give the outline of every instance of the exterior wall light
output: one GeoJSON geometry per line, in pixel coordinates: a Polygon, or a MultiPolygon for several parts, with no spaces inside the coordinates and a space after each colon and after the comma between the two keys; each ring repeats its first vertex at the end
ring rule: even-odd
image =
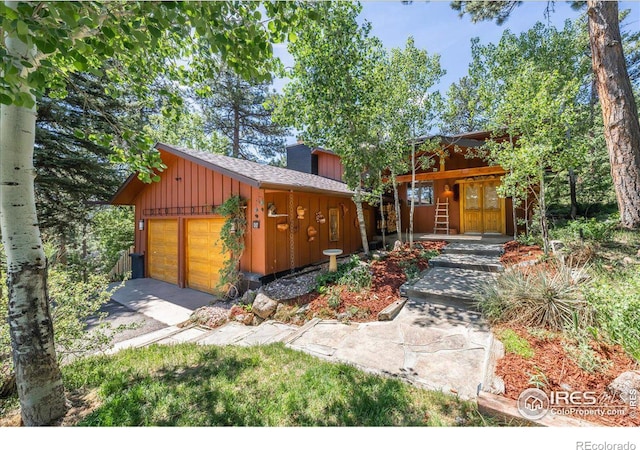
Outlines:
{"type": "Polygon", "coordinates": [[[145,222],[144,219],[140,219],[138,222],[138,230],[142,231],[144,230],[144,226],[145,222]]]}

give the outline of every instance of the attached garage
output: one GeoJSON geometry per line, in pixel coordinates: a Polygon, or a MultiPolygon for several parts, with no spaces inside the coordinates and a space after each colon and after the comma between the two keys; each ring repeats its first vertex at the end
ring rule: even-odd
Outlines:
{"type": "Polygon", "coordinates": [[[186,219],[186,287],[208,292],[215,292],[219,280],[219,273],[228,255],[223,253],[220,239],[220,230],[224,224],[225,218],[209,218],[205,219],[186,219]]]}
{"type": "Polygon", "coordinates": [[[147,256],[147,269],[149,277],[174,284],[178,284],[178,221],[175,219],[152,219],[148,221],[147,256]]]}

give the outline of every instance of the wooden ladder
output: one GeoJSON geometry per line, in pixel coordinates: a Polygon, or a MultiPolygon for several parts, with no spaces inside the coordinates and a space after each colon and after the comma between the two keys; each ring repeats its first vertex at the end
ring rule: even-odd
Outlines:
{"type": "Polygon", "coordinates": [[[446,231],[447,236],[449,233],[449,203],[447,197],[443,203],[438,197],[436,206],[435,217],[434,234],[436,234],[440,231],[446,231]]]}

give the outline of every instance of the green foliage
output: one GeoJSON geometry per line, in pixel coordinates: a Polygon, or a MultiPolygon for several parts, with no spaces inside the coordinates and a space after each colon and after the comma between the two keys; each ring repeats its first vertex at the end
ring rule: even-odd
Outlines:
{"type": "Polygon", "coordinates": [[[604,221],[600,221],[595,218],[585,219],[587,218],[580,218],[568,222],[565,231],[567,237],[575,239],[583,239],[591,241],[607,241],[612,238],[617,226],[619,223],[619,217],[616,213],[613,217],[604,221]]]}
{"type": "MultiPolygon", "coordinates": [[[[37,51],[29,52],[3,51],[3,82],[0,86],[0,101],[4,104],[30,107],[47,92],[53,98],[64,98],[68,93],[67,74],[74,72],[86,72],[98,76],[106,75],[105,93],[115,98],[121,95],[120,88],[125,84],[133,88],[135,96],[146,105],[152,102],[153,83],[160,74],[173,81],[189,82],[216,77],[221,59],[234,71],[248,78],[259,80],[270,79],[272,71],[278,66],[273,59],[273,42],[282,42],[303,23],[308,24],[318,17],[314,5],[298,2],[218,2],[56,2],[45,8],[23,2],[15,6],[11,3],[0,3],[1,27],[3,31],[3,42],[19,42],[37,51]],[[110,70],[102,71],[104,60],[117,62],[110,70]]],[[[157,152],[150,151],[151,143],[145,134],[121,123],[115,124],[108,132],[90,132],[89,139],[113,146],[115,159],[128,161],[144,181],[151,181],[163,167],[157,152]]],[[[182,104],[181,93],[164,87],[162,94],[167,105],[178,106],[182,104]]]]}
{"type": "Polygon", "coordinates": [[[496,337],[502,342],[507,353],[513,353],[526,359],[530,359],[534,356],[535,352],[526,339],[522,338],[513,330],[507,328],[497,333],[496,337]]]}
{"type": "Polygon", "coordinates": [[[352,255],[350,259],[346,262],[338,264],[336,272],[323,272],[318,275],[316,279],[316,290],[320,293],[326,293],[330,291],[326,287],[334,284],[342,286],[351,291],[356,291],[371,287],[372,277],[369,265],[361,261],[357,255],[352,255]]]}
{"type": "Polygon", "coordinates": [[[253,160],[257,159],[272,161],[284,157],[284,139],[287,130],[271,120],[271,99],[275,94],[270,91],[271,83],[266,81],[246,80],[225,66],[221,66],[219,76],[207,80],[195,88],[195,100],[203,111],[204,129],[218,130],[225,143],[221,153],[238,158],[253,160]]]}
{"type": "Polygon", "coordinates": [[[615,275],[609,275],[601,274],[599,280],[588,288],[585,294],[589,303],[595,310],[595,317],[598,328],[609,340],[622,346],[636,361],[640,362],[640,320],[640,272],[635,269],[615,275]]]}
{"type": "Polygon", "coordinates": [[[327,301],[327,305],[331,308],[335,310],[336,310],[340,307],[341,303],[341,290],[340,288],[334,286],[334,287],[330,288],[328,295],[327,301]]]}
{"type": "Polygon", "coordinates": [[[149,124],[144,126],[144,131],[152,141],[166,143],[199,151],[221,154],[225,154],[229,144],[227,140],[216,131],[206,132],[204,116],[198,112],[183,112],[180,114],[155,114],[149,117],[149,124]]]}
{"type": "Polygon", "coordinates": [[[115,265],[122,252],[129,249],[134,243],[134,213],[133,208],[126,206],[111,206],[97,211],[93,216],[91,226],[93,232],[93,236],[97,243],[101,268],[106,274],[115,265]]]}
{"type": "Polygon", "coordinates": [[[457,134],[485,129],[487,112],[481,110],[482,106],[479,96],[479,91],[478,80],[469,76],[464,76],[456,83],[452,83],[447,93],[446,99],[441,116],[441,131],[444,133],[457,134]]]}
{"type": "Polygon", "coordinates": [[[454,426],[495,425],[499,424],[481,416],[474,405],[453,395],[416,388],[399,380],[367,374],[350,365],[330,363],[287,348],[282,344],[248,347],[226,346],[221,347],[182,344],[168,346],[156,345],[139,349],[127,349],[112,356],[83,359],[63,368],[65,384],[70,392],[98,390],[100,405],[80,422],[79,426],[425,426],[454,426]]]}
{"type": "Polygon", "coordinates": [[[484,286],[477,295],[478,305],[490,321],[497,322],[513,322],[527,326],[547,328],[560,331],[572,326],[575,313],[587,323],[591,316],[591,309],[582,295],[581,289],[587,282],[584,272],[559,263],[555,265],[535,266],[522,270],[513,269],[503,272],[497,277],[496,282],[484,286]]]}
{"type": "Polygon", "coordinates": [[[412,260],[403,260],[399,262],[399,266],[404,270],[407,280],[410,281],[415,279],[419,277],[420,271],[418,266],[416,262],[412,260]]]}
{"type": "Polygon", "coordinates": [[[240,279],[240,272],[239,267],[241,258],[245,248],[245,237],[247,225],[246,212],[246,201],[237,195],[230,197],[221,205],[216,210],[216,214],[226,216],[227,218],[220,232],[220,241],[222,242],[223,252],[228,252],[229,256],[225,258],[223,267],[220,271],[220,278],[218,284],[219,288],[227,291],[229,286],[236,287],[240,279]]]}
{"type": "Polygon", "coordinates": [[[488,128],[495,136],[486,144],[487,158],[491,163],[501,165],[508,173],[502,178],[500,194],[514,197],[514,203],[519,204],[528,196],[535,196],[545,252],[548,247],[546,216],[545,177],[546,170],[559,171],[582,164],[590,144],[589,123],[589,99],[588,94],[590,62],[584,51],[587,44],[587,37],[580,25],[567,22],[562,30],[539,23],[518,37],[506,30],[499,43],[481,46],[477,40],[472,42],[473,61],[470,67],[471,75],[477,80],[483,109],[489,112],[488,128]]]}
{"type": "MultiPolygon", "coordinates": [[[[113,334],[120,330],[103,321],[105,315],[99,310],[112,297],[107,289],[109,282],[105,275],[89,274],[85,281],[82,274],[54,262],[50,267],[48,280],[50,312],[53,322],[56,351],[59,361],[69,361],[77,357],[110,348],[113,334]],[[88,321],[92,324],[89,328],[88,321]]],[[[8,295],[0,295],[0,387],[3,380],[12,370],[11,346],[9,333],[8,312],[8,295]]],[[[4,262],[1,271],[0,282],[5,283],[4,262]]],[[[55,253],[57,249],[50,250],[55,253]]]]}

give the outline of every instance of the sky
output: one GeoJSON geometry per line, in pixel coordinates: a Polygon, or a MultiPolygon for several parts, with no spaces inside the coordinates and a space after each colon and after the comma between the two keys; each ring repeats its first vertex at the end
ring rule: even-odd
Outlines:
{"type": "MultiPolygon", "coordinates": [[[[481,44],[497,43],[505,29],[517,34],[529,29],[537,22],[549,23],[561,29],[566,19],[577,19],[585,10],[574,11],[567,2],[555,2],[552,12],[545,18],[546,1],[525,1],[521,6],[517,7],[506,22],[501,27],[492,22],[472,23],[468,16],[460,18],[459,13],[451,8],[449,1],[414,1],[410,4],[406,5],[399,1],[362,1],[363,9],[360,16],[362,21],[367,20],[372,24],[372,34],[378,37],[387,49],[403,47],[408,37],[413,36],[417,47],[427,50],[431,54],[438,53],[441,57],[441,66],[447,71],[437,87],[444,95],[450,85],[466,75],[471,58],[471,39],[479,36],[481,44]]],[[[630,9],[631,13],[625,22],[630,27],[640,28],[640,2],[626,2],[619,3],[619,10],[630,9]]],[[[287,67],[292,66],[293,60],[286,50],[286,45],[280,44],[273,49],[287,67]]],[[[279,92],[287,81],[282,79],[274,81],[274,88],[279,92]]],[[[295,143],[295,136],[290,136],[287,140],[287,145],[295,143]]]]}

